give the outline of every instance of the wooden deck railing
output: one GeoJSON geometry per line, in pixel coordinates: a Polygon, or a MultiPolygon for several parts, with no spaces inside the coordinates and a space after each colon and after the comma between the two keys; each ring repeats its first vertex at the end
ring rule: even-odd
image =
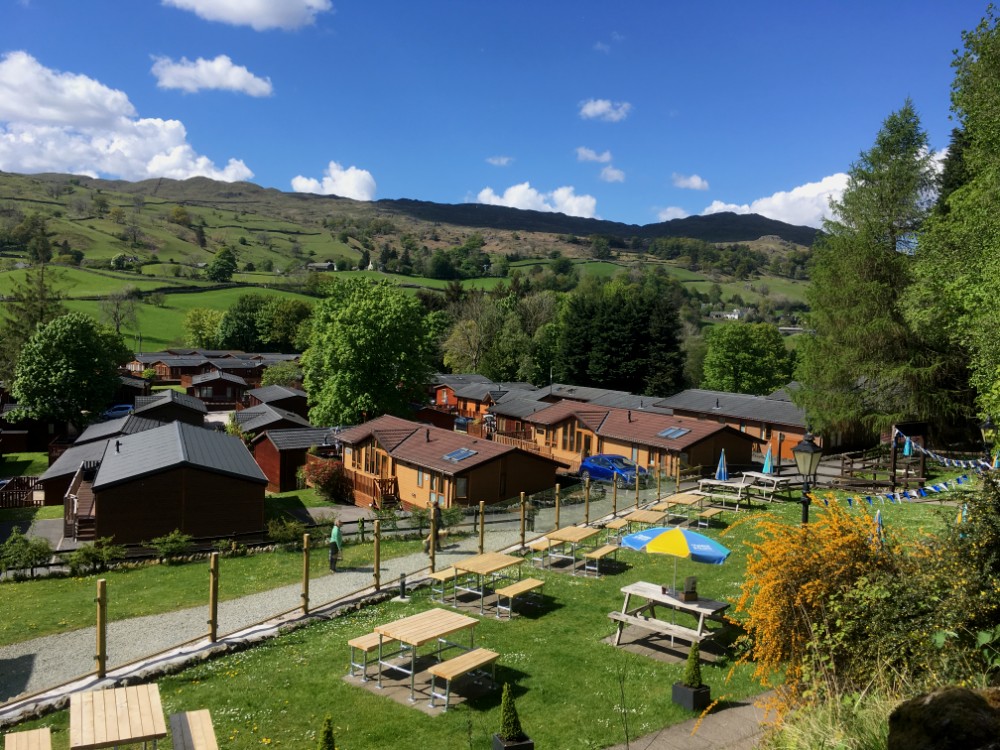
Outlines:
{"type": "Polygon", "coordinates": [[[43,503],[34,501],[34,491],[39,481],[38,477],[16,476],[6,481],[0,489],[0,508],[9,508],[32,507],[43,503]]]}

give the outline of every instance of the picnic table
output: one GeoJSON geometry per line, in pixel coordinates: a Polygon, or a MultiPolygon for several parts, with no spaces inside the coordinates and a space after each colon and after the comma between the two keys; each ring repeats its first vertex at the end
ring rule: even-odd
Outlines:
{"type": "Polygon", "coordinates": [[[83,750],[152,741],[155,749],[157,740],[166,736],[167,730],[158,687],[156,683],[70,694],[70,750],[83,750]]]}
{"type": "Polygon", "coordinates": [[[751,479],[750,484],[746,487],[748,492],[753,491],[757,493],[766,501],[773,501],[774,495],[778,492],[787,493],[790,487],[790,479],[760,472],[748,471],[743,473],[743,476],[751,479]]]}
{"type": "Polygon", "coordinates": [[[652,509],[642,509],[638,510],[634,510],[622,518],[629,524],[629,531],[636,524],[642,524],[650,526],[655,526],[661,523],[666,515],[665,511],[652,509]]]}
{"type": "Polygon", "coordinates": [[[726,508],[726,500],[735,499],[737,509],[744,496],[744,492],[751,483],[748,477],[741,477],[738,481],[730,480],[725,481],[708,478],[698,479],[699,491],[713,500],[718,499],[726,508]]]}
{"type": "Polygon", "coordinates": [[[524,563],[524,558],[500,553],[491,552],[473,556],[454,563],[452,567],[455,569],[456,578],[454,586],[457,600],[457,591],[461,590],[478,595],[480,599],[480,612],[484,614],[484,606],[487,590],[486,580],[491,586],[498,577],[508,577],[499,575],[513,567],[518,567],[518,574],[516,578],[520,579],[520,565],[524,563]],[[475,586],[463,586],[458,584],[458,576],[463,574],[472,575],[476,580],[475,586]]]}
{"type": "Polygon", "coordinates": [[[570,553],[549,551],[548,556],[552,557],[571,560],[574,576],[576,573],[575,568],[577,559],[576,555],[578,546],[582,543],[600,534],[601,529],[587,526],[568,526],[549,532],[546,536],[549,540],[559,543],[563,547],[568,544],[570,548],[570,553]]]}
{"type": "Polygon", "coordinates": [[[704,494],[692,492],[676,494],[666,499],[651,506],[650,510],[657,511],[666,511],[670,516],[686,517],[692,507],[696,506],[701,507],[704,501],[704,494]]]}
{"type": "Polygon", "coordinates": [[[471,651],[474,647],[474,628],[478,622],[475,618],[440,608],[435,608],[373,628],[379,637],[378,656],[379,667],[378,688],[382,689],[382,666],[410,675],[410,701],[414,703],[414,688],[417,654],[419,647],[432,643],[436,644],[438,661],[444,647],[455,647],[471,651]],[[383,652],[383,643],[389,641],[397,641],[410,652],[410,665],[408,669],[402,665],[385,660],[383,652]],[[446,640],[450,636],[465,630],[469,631],[469,647],[446,640]]]}
{"type": "Polygon", "coordinates": [[[619,645],[624,626],[629,624],[673,638],[679,636],[693,642],[698,642],[712,637],[713,633],[705,628],[705,619],[721,619],[729,604],[708,599],[700,598],[694,601],[684,601],[679,593],[653,583],[639,581],[620,588],[624,595],[624,601],[621,611],[612,612],[608,616],[617,622],[617,630],[613,645],[619,645]],[[697,628],[689,628],[655,618],[657,606],[663,607],[695,616],[698,620],[697,628]],[[633,596],[646,600],[641,605],[630,607],[633,596]]]}

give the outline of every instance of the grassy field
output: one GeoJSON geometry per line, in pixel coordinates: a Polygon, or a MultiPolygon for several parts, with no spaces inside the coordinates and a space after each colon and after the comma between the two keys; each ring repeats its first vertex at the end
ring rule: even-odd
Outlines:
{"type": "MultiPolygon", "coordinates": [[[[75,578],[50,578],[0,584],[0,609],[7,612],[18,611],[17,618],[0,618],[0,646],[55,633],[66,632],[93,625],[94,615],[93,597],[98,577],[106,579],[109,595],[109,619],[116,620],[170,611],[203,604],[207,606],[208,576],[207,560],[174,565],[151,565],[75,578]]],[[[241,557],[228,557],[220,560],[220,599],[227,600],[301,581],[302,557],[301,552],[277,551],[241,557]]],[[[348,544],[344,550],[343,568],[370,566],[373,558],[373,544],[348,544]]],[[[385,539],[380,553],[386,559],[419,551],[421,542],[385,539]]],[[[321,549],[310,556],[311,578],[329,574],[326,552],[321,549]]]]}
{"type": "Polygon", "coordinates": [[[48,458],[46,453],[36,452],[28,453],[8,453],[0,456],[0,478],[19,476],[40,476],[48,467],[48,458]]]}
{"type": "MultiPolygon", "coordinates": [[[[314,746],[325,715],[333,717],[339,746],[360,750],[392,747],[471,748],[484,750],[499,725],[499,691],[492,691],[435,718],[340,679],[348,670],[348,640],[383,623],[433,607],[426,589],[414,592],[409,603],[385,603],[305,628],[248,651],[211,661],[159,680],[166,713],[205,707],[211,709],[219,740],[229,748],[254,748],[267,744],[301,748],[314,746]]],[[[508,622],[482,617],[476,629],[476,644],[500,652],[497,681],[514,683],[522,724],[541,748],[600,748],[624,741],[622,710],[627,714],[631,739],[691,717],[670,702],[670,686],[682,673],[683,663],[656,660],[613,648],[605,640],[614,629],[606,614],[621,606],[620,587],[640,579],[669,584],[675,575],[675,558],[621,551],[619,569],[601,579],[575,577],[549,570],[530,572],[545,580],[546,604],[508,622]]],[[[701,595],[734,602],[745,575],[747,544],[757,538],[754,518],[771,517],[797,525],[800,507],[793,503],[780,503],[765,511],[722,514],[724,527],[704,531],[733,550],[724,566],[707,566],[684,560],[676,562],[677,580],[695,574],[701,595]]],[[[953,515],[953,509],[926,504],[887,505],[882,508],[887,534],[931,534],[953,515]]],[[[751,666],[736,666],[729,656],[701,668],[714,698],[725,702],[743,700],[762,691],[750,676],[751,666]]],[[[52,726],[55,748],[67,748],[67,712],[63,711],[23,727],[52,726]]],[[[719,643],[728,645],[739,631],[729,626],[718,635],[719,643]]],[[[204,570],[191,586],[202,589],[204,570]]],[[[678,624],[694,625],[682,614],[677,615],[678,624]]],[[[812,519],[817,520],[824,510],[817,506],[812,519]]],[[[182,570],[162,568],[164,575],[182,570]]]]}
{"type": "MultiPolygon", "coordinates": [[[[240,295],[255,293],[267,296],[289,297],[313,303],[315,298],[291,292],[280,290],[252,287],[237,287],[193,293],[167,295],[163,306],[159,307],[149,304],[140,304],[138,308],[138,332],[124,327],[122,333],[127,345],[132,346],[139,352],[137,332],[142,334],[142,351],[148,352],[183,344],[185,337],[183,326],[184,317],[191,308],[206,307],[224,311],[230,307],[240,295]]],[[[99,302],[95,301],[77,300],[67,300],[66,307],[72,311],[82,312],[100,318],[99,302]]]]}

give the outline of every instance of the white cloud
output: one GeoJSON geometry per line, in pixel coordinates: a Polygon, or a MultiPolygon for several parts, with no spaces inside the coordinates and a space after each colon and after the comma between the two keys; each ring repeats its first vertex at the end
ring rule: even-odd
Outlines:
{"type": "Polygon", "coordinates": [[[478,192],[477,201],[484,204],[504,206],[522,209],[550,212],[558,212],[577,217],[595,218],[596,199],[589,195],[576,195],[574,187],[570,186],[561,187],[549,193],[542,193],[532,188],[527,181],[507,188],[502,195],[497,195],[490,186],[478,192]]]}
{"type": "Polygon", "coordinates": [[[667,207],[658,211],[657,215],[660,221],[669,221],[675,219],[685,218],[690,214],[682,208],[670,206],[672,207],[667,207]]]}
{"type": "Polygon", "coordinates": [[[617,122],[626,118],[631,109],[632,105],[627,102],[614,102],[604,99],[590,99],[580,104],[579,116],[584,119],[598,119],[611,122],[617,122]]]}
{"type": "Polygon", "coordinates": [[[208,157],[198,154],[187,142],[186,128],[180,121],[155,118],[136,118],[136,111],[125,93],[110,88],[87,76],[47,69],[28,53],[13,51],[0,60],[0,170],[29,173],[46,171],[117,177],[129,180],[139,180],[162,176],[178,179],[200,176],[227,181],[247,180],[254,174],[241,160],[231,159],[220,169],[208,157]]]}
{"type": "Polygon", "coordinates": [[[369,171],[352,166],[345,169],[337,162],[331,161],[321,181],[299,175],[291,180],[292,189],[296,192],[305,192],[326,195],[336,195],[362,201],[370,201],[374,199],[376,192],[376,181],[369,171]]]}
{"type": "Polygon", "coordinates": [[[601,180],[611,183],[625,181],[625,173],[621,170],[609,164],[603,168],[600,174],[601,180]]]}
{"type": "Polygon", "coordinates": [[[84,75],[57,72],[46,68],[25,51],[15,51],[5,55],[0,63],[0,122],[6,121],[50,125],[111,126],[121,118],[133,116],[136,112],[124,93],[110,88],[84,75]]]}
{"type": "Polygon", "coordinates": [[[275,28],[287,30],[295,29],[312,24],[318,14],[333,9],[330,0],[162,0],[162,4],[193,12],[205,20],[225,23],[238,26],[249,26],[258,32],[275,28]]]}
{"type": "Polygon", "coordinates": [[[677,173],[673,173],[672,177],[673,185],[678,188],[698,190],[709,190],[709,185],[708,181],[695,174],[687,176],[677,173]]]}
{"type": "Polygon", "coordinates": [[[507,166],[513,161],[513,157],[507,156],[499,155],[497,156],[488,157],[486,160],[488,163],[494,166],[507,166]]]}
{"type": "Polygon", "coordinates": [[[605,54],[610,54],[611,48],[609,44],[599,41],[594,43],[593,48],[596,51],[601,52],[605,54]]]}
{"type": "Polygon", "coordinates": [[[824,178],[818,182],[807,183],[787,191],[779,191],[770,196],[758,199],[749,204],[731,204],[716,200],[702,211],[703,215],[728,211],[741,214],[754,213],[792,224],[821,227],[823,219],[833,217],[828,204],[831,198],[839,199],[847,184],[848,176],[844,173],[838,173],[824,178]]]}
{"type": "Polygon", "coordinates": [[[607,150],[599,154],[594,150],[584,147],[579,147],[576,149],[578,161],[587,162],[610,163],[612,157],[611,152],[607,150]]]}
{"type": "Polygon", "coordinates": [[[200,58],[192,62],[185,58],[175,61],[167,57],[156,57],[151,71],[157,79],[158,88],[177,89],[192,93],[202,90],[225,90],[239,92],[256,97],[270,96],[274,91],[269,78],[261,78],[254,75],[244,66],[235,65],[227,55],[220,55],[211,60],[200,58]]]}

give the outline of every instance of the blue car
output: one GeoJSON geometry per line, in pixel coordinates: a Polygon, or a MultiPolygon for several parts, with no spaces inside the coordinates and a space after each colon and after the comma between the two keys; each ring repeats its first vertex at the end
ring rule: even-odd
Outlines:
{"type": "Polygon", "coordinates": [[[133,406],[129,404],[117,404],[104,411],[101,415],[101,420],[111,420],[129,415],[133,411],[133,406]]]}
{"type": "Polygon", "coordinates": [[[588,478],[599,481],[613,481],[619,488],[634,487],[636,480],[636,471],[638,471],[640,486],[645,486],[648,480],[648,474],[647,470],[623,456],[615,454],[597,454],[585,458],[581,463],[579,473],[581,478],[585,480],[588,478]]]}

